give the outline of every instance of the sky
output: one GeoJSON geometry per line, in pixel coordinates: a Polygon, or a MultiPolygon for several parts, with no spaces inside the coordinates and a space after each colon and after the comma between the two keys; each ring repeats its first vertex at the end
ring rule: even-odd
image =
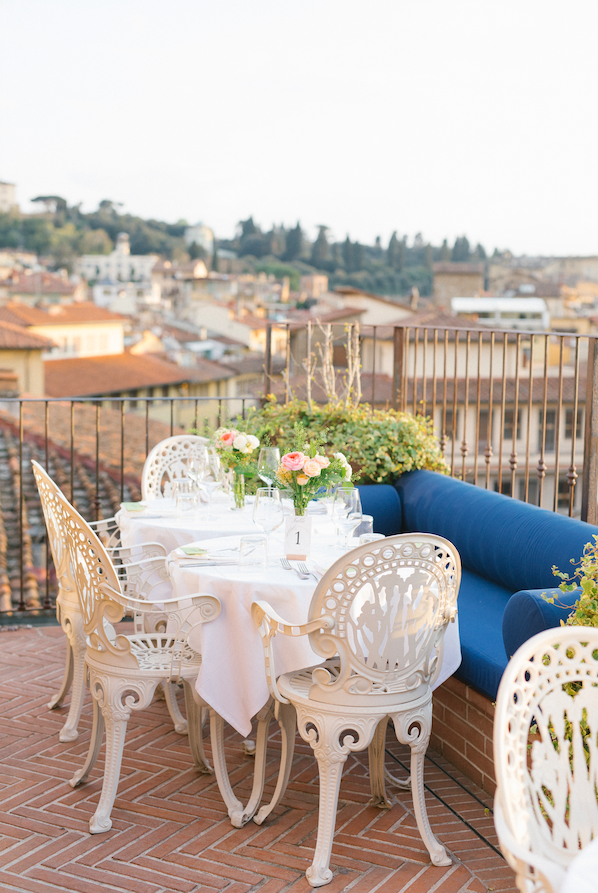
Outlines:
{"type": "Polygon", "coordinates": [[[215,0],[0,0],[0,179],[16,183],[19,205],[28,212],[32,196],[55,193],[92,211],[103,198],[123,202],[123,209],[144,217],[208,223],[220,238],[232,238],[237,222],[251,215],[264,227],[300,222],[312,238],[318,224],[330,226],[332,238],[386,243],[394,229],[411,240],[417,231],[434,244],[466,233],[471,242],[524,254],[598,254],[598,2],[592,0],[215,0]]]}

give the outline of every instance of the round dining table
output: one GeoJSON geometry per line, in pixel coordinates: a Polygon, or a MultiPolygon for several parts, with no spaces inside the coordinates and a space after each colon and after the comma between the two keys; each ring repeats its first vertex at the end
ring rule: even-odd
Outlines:
{"type": "MultiPolygon", "coordinates": [[[[204,593],[216,596],[221,602],[221,614],[209,624],[195,626],[189,636],[189,644],[203,655],[196,685],[200,697],[245,738],[250,734],[253,718],[269,699],[261,638],[251,619],[251,604],[258,599],[268,602],[277,613],[293,625],[307,622],[309,608],[318,580],[322,573],[344,554],[344,549],[339,548],[332,526],[325,516],[315,522],[312,537],[312,548],[307,566],[311,573],[306,579],[300,579],[296,572],[282,567],[283,537],[278,531],[271,534],[268,567],[255,570],[239,566],[235,550],[239,543],[239,536],[210,539],[196,544],[206,548],[207,554],[200,562],[176,549],[169,557],[169,569],[176,596],[204,593]],[[209,565],[210,554],[223,563],[209,565]]],[[[317,665],[324,660],[311,649],[308,636],[296,637],[276,636],[273,643],[277,673],[289,672],[317,665]]],[[[445,636],[442,668],[434,687],[439,685],[455,672],[461,661],[458,622],[449,623],[445,636]]]]}

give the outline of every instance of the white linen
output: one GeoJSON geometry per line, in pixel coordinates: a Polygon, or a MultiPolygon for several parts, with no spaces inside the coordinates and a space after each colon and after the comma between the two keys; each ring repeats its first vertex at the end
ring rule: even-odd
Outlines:
{"type": "Polygon", "coordinates": [[[567,870],[565,880],[560,893],[595,893],[598,881],[598,839],[593,839],[574,859],[567,870]]]}
{"type": "Polygon", "coordinates": [[[191,517],[178,517],[175,512],[174,500],[170,499],[160,499],[148,501],[146,512],[131,512],[121,509],[115,516],[120,528],[122,545],[128,547],[146,544],[152,542],[160,542],[169,552],[180,546],[190,544],[196,541],[229,535],[240,535],[258,532],[252,520],[253,505],[246,505],[243,510],[230,511],[231,499],[228,495],[215,493],[209,505],[201,504],[197,512],[191,517]]]}
{"type": "MultiPolygon", "coordinates": [[[[190,635],[188,642],[202,654],[202,662],[196,685],[198,694],[244,737],[250,735],[252,718],[268,700],[269,694],[265,675],[263,651],[260,636],[251,619],[251,604],[258,599],[266,600],[284,619],[297,624],[306,622],[309,606],[317,583],[313,577],[301,581],[296,574],[281,568],[278,556],[282,556],[282,534],[277,531],[271,538],[271,561],[267,571],[249,571],[233,566],[188,567],[188,563],[170,562],[170,571],[176,594],[180,597],[201,592],[217,596],[222,606],[220,616],[208,624],[197,626],[190,635]]],[[[308,636],[293,638],[280,635],[273,640],[277,675],[321,663],[323,659],[312,651],[308,636]]],[[[458,622],[450,623],[445,634],[443,664],[435,688],[453,674],[461,662],[458,622]]],[[[315,525],[312,552],[314,561],[327,567],[342,554],[335,546],[335,538],[327,534],[328,527],[315,525]]],[[[210,550],[238,544],[238,536],[209,541],[210,550]]]]}

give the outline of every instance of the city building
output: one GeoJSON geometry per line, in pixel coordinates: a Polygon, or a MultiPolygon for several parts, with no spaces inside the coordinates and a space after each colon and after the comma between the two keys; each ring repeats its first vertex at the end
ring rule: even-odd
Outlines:
{"type": "Polygon", "coordinates": [[[448,308],[452,298],[461,296],[468,297],[475,297],[484,293],[484,265],[480,263],[468,263],[440,262],[433,265],[433,301],[436,306],[448,308]]]}
{"type": "Polygon", "coordinates": [[[7,213],[18,209],[16,198],[16,189],[15,184],[2,181],[0,181],[0,213],[7,213]]]}
{"type": "Polygon", "coordinates": [[[75,304],[62,304],[52,305],[46,309],[15,303],[0,307],[0,321],[19,326],[29,334],[51,341],[51,346],[46,347],[44,358],[52,361],[69,357],[89,357],[121,354],[124,349],[124,333],[125,317],[96,306],[89,301],[75,304]]]}
{"type": "Polygon", "coordinates": [[[76,261],[75,268],[78,273],[89,281],[103,280],[107,278],[123,282],[134,281],[151,281],[152,271],[159,259],[158,255],[153,254],[141,255],[131,255],[129,237],[128,233],[118,233],[115,249],[109,255],[83,255],[76,261]]]}
{"type": "Polygon", "coordinates": [[[454,315],[500,329],[511,328],[519,330],[538,331],[547,331],[550,327],[550,315],[546,302],[540,297],[456,297],[451,299],[451,310],[454,315]]]}
{"type": "Polygon", "coordinates": [[[0,320],[0,392],[4,396],[13,396],[26,395],[36,397],[44,396],[45,392],[43,356],[53,348],[53,342],[18,325],[0,320]]]}
{"type": "Polygon", "coordinates": [[[47,304],[55,304],[85,301],[87,295],[87,285],[82,279],[76,282],[69,280],[68,276],[41,271],[34,272],[12,268],[4,278],[0,278],[0,305],[12,302],[19,302],[32,306],[42,301],[47,304]]]}
{"type": "Polygon", "coordinates": [[[184,235],[185,242],[189,246],[195,244],[204,250],[207,255],[213,255],[214,249],[214,233],[209,227],[201,222],[186,228],[184,235]]]}

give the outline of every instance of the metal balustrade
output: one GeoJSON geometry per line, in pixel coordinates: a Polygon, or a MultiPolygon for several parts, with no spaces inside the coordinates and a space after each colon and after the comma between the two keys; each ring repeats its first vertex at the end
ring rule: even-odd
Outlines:
{"type": "MultiPolygon", "coordinates": [[[[598,339],[587,335],[490,329],[473,323],[442,326],[410,325],[408,316],[403,326],[360,326],[358,333],[361,355],[360,388],[362,402],[432,418],[449,473],[467,482],[598,524],[598,339]]],[[[149,450],[160,440],[180,430],[217,426],[229,419],[240,419],[267,394],[274,393],[281,402],[310,393],[315,400],[326,399],[319,372],[307,388],[309,360],[321,355],[323,339],[334,354],[334,373],[340,382],[347,371],[344,350],[350,325],[308,326],[274,324],[286,330],[283,374],[276,370],[271,327],[267,327],[263,385],[242,396],[112,397],[86,399],[0,398],[0,615],[4,620],[46,614],[54,607],[54,576],[39,502],[29,461],[37,457],[88,521],[112,515],[122,501],[138,499],[141,470],[149,450]]]]}

